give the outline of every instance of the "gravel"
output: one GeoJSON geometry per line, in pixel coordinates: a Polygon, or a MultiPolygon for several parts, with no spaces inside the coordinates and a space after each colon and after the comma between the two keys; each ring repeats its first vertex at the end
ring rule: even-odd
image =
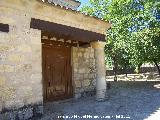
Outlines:
{"type": "Polygon", "coordinates": [[[109,99],[103,102],[99,102],[95,101],[95,96],[78,99],[79,100],[72,99],[44,104],[44,114],[41,119],[35,118],[37,120],[76,120],[80,119],[83,120],[87,119],[92,120],[98,119],[96,120],[160,120],[160,88],[155,88],[154,85],[160,84],[160,81],[144,82],[146,81],[140,82],[125,82],[121,81],[123,82],[111,82],[111,89],[107,91],[108,93],[108,97],[109,99]]]}

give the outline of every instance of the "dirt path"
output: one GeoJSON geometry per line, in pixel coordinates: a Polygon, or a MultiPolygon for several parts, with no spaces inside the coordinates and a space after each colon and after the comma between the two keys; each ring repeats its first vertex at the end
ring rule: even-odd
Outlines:
{"type": "Polygon", "coordinates": [[[158,85],[160,82],[120,82],[116,83],[112,82],[111,84],[111,88],[108,92],[109,96],[109,100],[108,100],[104,102],[96,102],[94,97],[90,97],[77,100],[72,99],[70,100],[45,104],[44,116],[39,120],[73,120],[79,119],[84,120],[87,118],[90,120],[96,120],[94,119],[103,120],[155,120],[160,120],[160,85],[158,89],[158,85]],[[157,88],[153,87],[155,84],[157,88]],[[66,118],[60,118],[64,116],[66,118]],[[73,118],[67,118],[67,116],[73,118]]]}

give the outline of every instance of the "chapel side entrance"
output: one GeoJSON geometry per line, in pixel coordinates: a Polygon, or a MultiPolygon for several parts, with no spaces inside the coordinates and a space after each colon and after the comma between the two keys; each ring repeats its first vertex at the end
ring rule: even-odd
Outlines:
{"type": "Polygon", "coordinates": [[[71,46],[69,46],[65,44],[62,42],[46,39],[44,41],[42,38],[42,61],[43,85],[43,92],[44,102],[51,101],[53,101],[65,99],[72,97],[73,92],[72,83],[72,77],[71,58],[71,46]]]}

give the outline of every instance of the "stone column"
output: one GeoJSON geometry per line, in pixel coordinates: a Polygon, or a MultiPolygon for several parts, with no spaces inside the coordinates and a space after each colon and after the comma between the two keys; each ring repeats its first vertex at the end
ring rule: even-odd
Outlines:
{"type": "Polygon", "coordinates": [[[105,55],[104,52],[105,42],[95,41],[91,43],[92,48],[94,48],[95,54],[94,52],[95,57],[96,67],[96,100],[99,101],[104,101],[106,97],[106,75],[105,62],[105,58],[104,60],[105,55]]]}

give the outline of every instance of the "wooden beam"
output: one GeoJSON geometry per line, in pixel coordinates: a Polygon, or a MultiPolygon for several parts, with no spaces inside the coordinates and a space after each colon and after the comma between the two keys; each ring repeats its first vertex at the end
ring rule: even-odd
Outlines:
{"type": "Polygon", "coordinates": [[[0,31],[5,32],[9,32],[9,25],[7,24],[0,23],[0,31]]]}
{"type": "Polygon", "coordinates": [[[93,32],[81,29],[68,26],[59,24],[46,21],[33,18],[31,20],[30,26],[31,28],[38,29],[42,31],[46,31],[52,33],[55,37],[59,37],[61,36],[65,38],[66,37],[71,40],[77,41],[88,42],[88,43],[92,41],[105,41],[105,35],[98,33],[93,32]]]}

